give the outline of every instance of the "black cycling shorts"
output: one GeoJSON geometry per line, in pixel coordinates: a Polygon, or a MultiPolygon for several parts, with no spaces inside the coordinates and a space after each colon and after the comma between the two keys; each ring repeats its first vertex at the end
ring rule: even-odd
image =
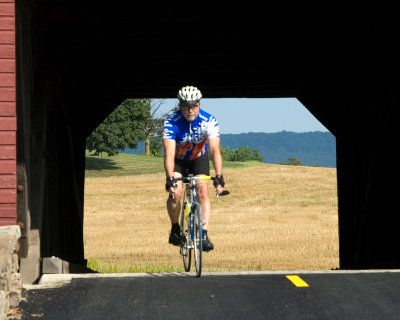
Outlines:
{"type": "Polygon", "coordinates": [[[178,172],[185,176],[189,174],[198,175],[202,174],[207,176],[211,174],[210,173],[209,161],[207,153],[194,160],[186,160],[188,161],[175,159],[175,161],[174,172],[178,172]]]}

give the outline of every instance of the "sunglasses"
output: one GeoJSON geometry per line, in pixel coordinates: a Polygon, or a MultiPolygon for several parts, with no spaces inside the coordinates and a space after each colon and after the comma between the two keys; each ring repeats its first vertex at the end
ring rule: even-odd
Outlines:
{"type": "Polygon", "coordinates": [[[199,104],[198,102],[196,103],[181,103],[180,106],[188,110],[191,109],[195,109],[199,108],[199,104]]]}

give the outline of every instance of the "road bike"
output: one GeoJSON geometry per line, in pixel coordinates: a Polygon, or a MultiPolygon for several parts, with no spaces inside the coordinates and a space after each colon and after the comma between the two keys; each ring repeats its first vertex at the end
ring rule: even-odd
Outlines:
{"type": "MultiPolygon", "coordinates": [[[[202,234],[203,234],[201,216],[200,206],[197,201],[196,186],[196,181],[201,180],[213,180],[216,178],[209,176],[194,176],[190,174],[187,176],[173,179],[176,181],[181,181],[185,184],[185,188],[182,199],[182,211],[180,217],[180,234],[181,238],[180,253],[182,255],[185,272],[189,272],[191,267],[192,256],[193,254],[196,273],[197,278],[201,276],[202,266],[202,257],[203,253],[202,234]]],[[[229,191],[225,190],[219,195],[225,195],[229,194],[229,191]]]]}

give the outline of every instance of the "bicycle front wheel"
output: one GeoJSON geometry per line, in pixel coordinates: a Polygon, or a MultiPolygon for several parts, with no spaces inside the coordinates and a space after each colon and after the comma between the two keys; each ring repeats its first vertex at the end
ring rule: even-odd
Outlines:
{"type": "Polygon", "coordinates": [[[202,240],[202,227],[201,218],[200,207],[198,203],[195,203],[192,208],[194,216],[194,237],[193,241],[195,245],[194,248],[194,258],[195,262],[196,276],[199,277],[201,276],[202,266],[202,255],[203,251],[202,240]]]}

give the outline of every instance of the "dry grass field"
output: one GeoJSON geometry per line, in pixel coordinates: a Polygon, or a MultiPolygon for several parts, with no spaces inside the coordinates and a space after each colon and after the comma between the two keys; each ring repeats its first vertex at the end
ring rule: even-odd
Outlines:
{"type": "MultiPolygon", "coordinates": [[[[338,250],[338,218],[336,169],[316,167],[296,167],[292,166],[264,164],[260,166],[240,169],[226,169],[224,173],[226,185],[231,194],[225,197],[216,198],[211,183],[210,188],[212,211],[209,233],[216,249],[203,255],[203,271],[266,270],[325,270],[339,267],[338,250]]],[[[183,271],[182,260],[178,248],[168,244],[170,224],[165,207],[167,195],[164,189],[164,173],[131,176],[86,178],[85,191],[85,212],[84,229],[85,255],[89,262],[89,266],[101,272],[142,272],[183,271]]]]}

